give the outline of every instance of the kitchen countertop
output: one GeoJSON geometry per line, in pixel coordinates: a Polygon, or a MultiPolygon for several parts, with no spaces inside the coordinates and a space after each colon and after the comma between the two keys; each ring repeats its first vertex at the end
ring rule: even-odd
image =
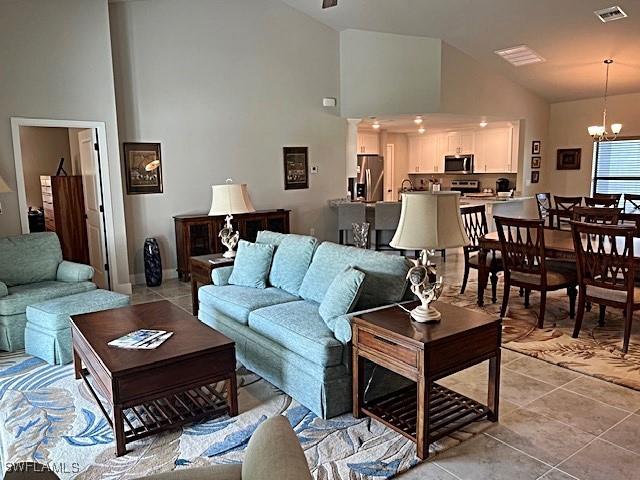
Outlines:
{"type": "MultiPolygon", "coordinates": [[[[466,197],[462,196],[460,200],[460,206],[473,205],[493,205],[498,204],[520,202],[533,199],[535,196],[522,196],[505,198],[491,197],[466,197]]],[[[332,208],[336,208],[343,204],[364,203],[360,201],[352,201],[345,199],[334,199],[329,201],[329,206],[332,208]]],[[[369,202],[364,204],[368,208],[374,208],[377,202],[369,202]]]]}

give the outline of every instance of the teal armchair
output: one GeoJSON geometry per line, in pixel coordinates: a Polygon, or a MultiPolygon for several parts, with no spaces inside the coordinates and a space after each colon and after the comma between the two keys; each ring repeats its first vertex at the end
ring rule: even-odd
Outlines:
{"type": "Polygon", "coordinates": [[[26,322],[26,307],[46,300],[67,296],[95,289],[96,285],[91,282],[94,272],[92,267],[63,260],[59,241],[56,233],[46,232],[0,238],[0,350],[12,352],[24,348],[24,333],[26,322]]]}

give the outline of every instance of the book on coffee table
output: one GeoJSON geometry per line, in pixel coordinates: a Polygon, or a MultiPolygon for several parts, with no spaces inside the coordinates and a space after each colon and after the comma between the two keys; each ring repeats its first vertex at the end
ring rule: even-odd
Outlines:
{"type": "Polygon", "coordinates": [[[109,342],[108,345],[120,348],[135,349],[155,349],[170,337],[174,333],[162,330],[156,330],[140,329],[118,338],[109,342]]]}

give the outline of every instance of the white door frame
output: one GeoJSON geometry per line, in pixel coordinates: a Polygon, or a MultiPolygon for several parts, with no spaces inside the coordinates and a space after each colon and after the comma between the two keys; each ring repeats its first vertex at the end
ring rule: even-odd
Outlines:
{"type": "Polygon", "coordinates": [[[384,160],[384,189],[385,187],[383,199],[386,201],[394,201],[395,197],[395,149],[395,144],[386,144],[384,160]],[[388,196],[387,187],[392,188],[390,193],[388,196]]]}
{"type": "Polygon", "coordinates": [[[20,213],[21,228],[23,233],[30,233],[27,212],[28,207],[26,197],[21,147],[20,142],[20,127],[24,126],[37,127],[54,127],[63,128],[96,129],[98,133],[98,141],[100,157],[100,172],[102,180],[102,190],[107,248],[109,263],[109,269],[108,274],[111,281],[112,289],[117,283],[116,261],[117,255],[115,248],[115,233],[111,195],[111,180],[109,174],[109,158],[106,139],[106,126],[104,122],[94,121],[59,120],[16,117],[11,117],[12,136],[16,174],[16,179],[20,213]]]}

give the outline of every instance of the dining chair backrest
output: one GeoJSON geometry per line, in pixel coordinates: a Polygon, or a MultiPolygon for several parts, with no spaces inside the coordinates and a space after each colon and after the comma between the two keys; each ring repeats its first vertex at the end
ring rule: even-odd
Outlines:
{"type": "Polygon", "coordinates": [[[569,220],[571,220],[573,215],[572,210],[577,206],[581,206],[582,202],[582,197],[572,197],[556,196],[554,195],[555,212],[556,223],[555,227],[559,229],[564,225],[567,226],[569,220]]]}
{"type": "Polygon", "coordinates": [[[636,210],[640,210],[640,195],[636,194],[628,194],[624,193],[624,212],[630,212],[636,210]]]}
{"type": "Polygon", "coordinates": [[[352,223],[361,223],[366,221],[366,208],[364,203],[357,203],[348,203],[340,204],[338,208],[338,230],[352,230],[352,223]]]}
{"type": "Polygon", "coordinates": [[[616,194],[615,194],[594,193],[592,197],[592,198],[597,199],[615,199],[617,204],[619,204],[622,197],[622,193],[616,194]]]}
{"type": "Polygon", "coordinates": [[[600,207],[574,207],[572,220],[576,221],[594,224],[617,225],[619,221],[619,217],[621,213],[622,209],[618,208],[600,207]]]}
{"type": "Polygon", "coordinates": [[[488,228],[486,216],[486,209],[485,205],[476,205],[478,206],[462,207],[461,210],[461,215],[464,228],[470,243],[464,247],[465,253],[477,251],[479,250],[479,241],[484,235],[488,233],[488,228]]]}
{"type": "Polygon", "coordinates": [[[618,207],[619,203],[619,199],[613,198],[586,197],[584,198],[585,206],[590,207],[597,207],[614,208],[618,207]]]}
{"type": "Polygon", "coordinates": [[[375,204],[374,221],[375,230],[391,230],[395,231],[397,229],[401,212],[401,202],[378,202],[375,204]]]}
{"type": "Polygon", "coordinates": [[[519,272],[527,274],[540,275],[540,286],[546,289],[546,266],[545,261],[544,220],[520,219],[494,216],[501,245],[502,256],[505,274],[509,275],[513,272],[519,272]]]}
{"type": "Polygon", "coordinates": [[[539,218],[546,221],[547,218],[549,218],[549,211],[552,207],[551,206],[551,194],[547,192],[548,193],[540,193],[536,194],[536,200],[539,218]]]}
{"type": "Polygon", "coordinates": [[[577,258],[578,278],[581,285],[589,285],[614,290],[626,291],[633,298],[635,277],[634,260],[634,246],[633,242],[635,229],[633,226],[620,226],[598,225],[572,221],[571,226],[575,252],[577,258]]]}

